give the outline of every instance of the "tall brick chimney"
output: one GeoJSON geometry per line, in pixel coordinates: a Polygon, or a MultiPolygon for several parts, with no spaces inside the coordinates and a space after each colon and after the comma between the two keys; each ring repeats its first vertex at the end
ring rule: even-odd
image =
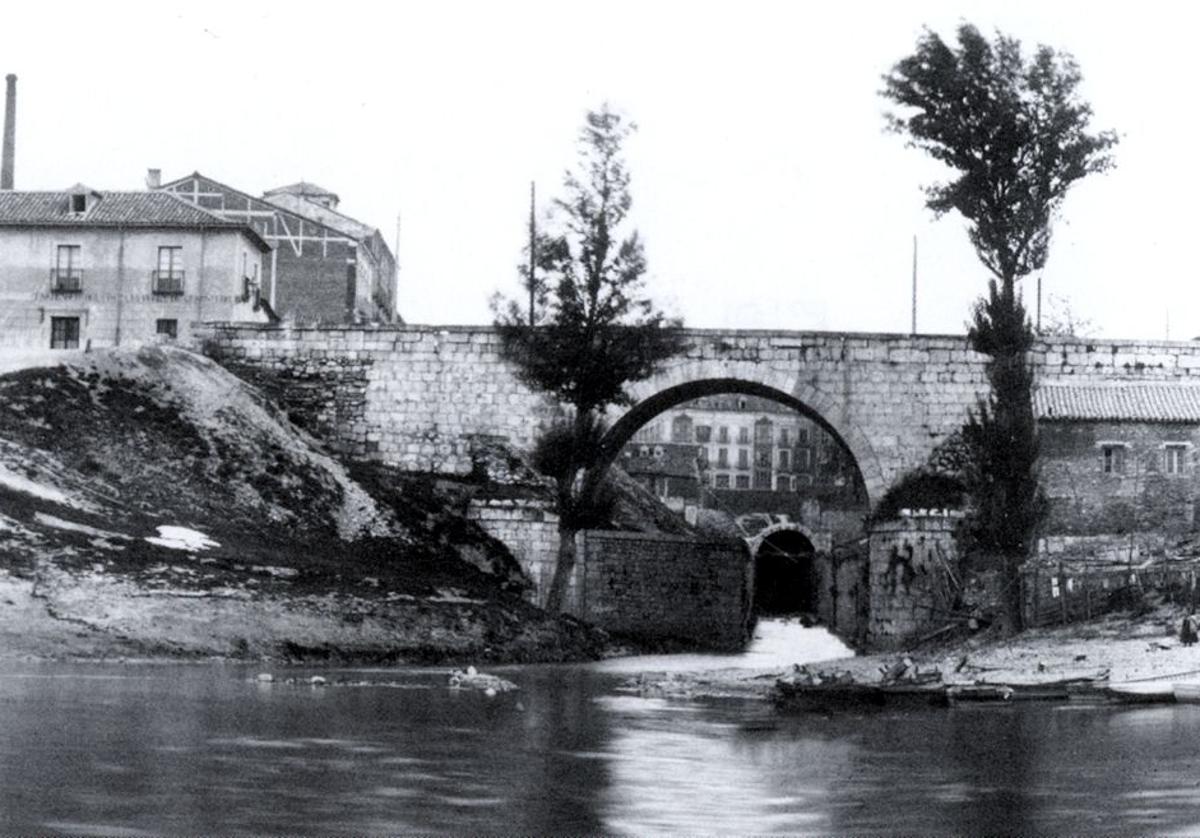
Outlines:
{"type": "Polygon", "coordinates": [[[9,73],[6,77],[7,86],[2,155],[0,159],[0,190],[12,190],[14,186],[15,128],[16,112],[16,87],[17,75],[9,73]]]}

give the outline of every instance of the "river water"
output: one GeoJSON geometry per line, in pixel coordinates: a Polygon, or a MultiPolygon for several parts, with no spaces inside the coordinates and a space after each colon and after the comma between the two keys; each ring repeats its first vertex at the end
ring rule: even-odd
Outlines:
{"type": "Polygon", "coordinates": [[[840,645],[822,631],[766,624],[761,641],[744,656],[610,662],[601,665],[517,667],[495,669],[521,688],[495,697],[447,690],[445,669],[320,670],[325,678],[367,681],[373,685],[313,687],[297,682],[317,670],[277,670],[275,684],[256,682],[257,667],[210,665],[6,664],[0,671],[0,832],[97,834],[190,833],[708,834],[717,833],[1113,833],[1200,834],[1200,705],[1130,709],[1057,705],[824,715],[779,715],[769,705],[740,701],[671,701],[636,697],[618,689],[631,670],[710,664],[740,666],[835,656],[840,645]]]}

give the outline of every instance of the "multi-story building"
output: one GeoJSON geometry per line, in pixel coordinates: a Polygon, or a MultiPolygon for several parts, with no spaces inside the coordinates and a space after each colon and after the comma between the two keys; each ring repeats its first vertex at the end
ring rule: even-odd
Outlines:
{"type": "Polygon", "coordinates": [[[213,320],[267,321],[269,315],[260,303],[260,284],[269,244],[245,224],[219,217],[163,192],[102,192],[78,185],[61,192],[0,191],[0,346],[15,348],[86,348],[165,340],[189,340],[192,323],[213,320]]]}
{"type": "Polygon", "coordinates": [[[814,421],[787,407],[763,398],[741,395],[721,395],[700,398],[665,412],[636,432],[627,451],[631,456],[646,444],[685,446],[694,451],[698,464],[698,479],[706,486],[719,489],[795,492],[811,487],[842,487],[854,482],[854,468],[838,441],[814,421]]]}
{"type": "Polygon", "coordinates": [[[159,185],[157,170],[151,170],[147,184],[171,193],[222,218],[249,225],[274,247],[262,287],[272,307],[280,317],[300,323],[327,324],[398,321],[396,306],[398,276],[395,259],[379,230],[338,212],[339,196],[314,184],[300,182],[268,191],[258,198],[198,173],[159,185]]]}

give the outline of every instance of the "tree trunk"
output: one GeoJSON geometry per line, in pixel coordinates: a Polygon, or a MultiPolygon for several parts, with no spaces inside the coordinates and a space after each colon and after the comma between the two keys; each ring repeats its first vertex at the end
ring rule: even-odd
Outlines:
{"type": "Polygon", "coordinates": [[[553,575],[545,606],[546,610],[552,614],[557,614],[562,612],[566,594],[576,562],[576,538],[577,530],[560,526],[559,531],[559,546],[553,575]]]}

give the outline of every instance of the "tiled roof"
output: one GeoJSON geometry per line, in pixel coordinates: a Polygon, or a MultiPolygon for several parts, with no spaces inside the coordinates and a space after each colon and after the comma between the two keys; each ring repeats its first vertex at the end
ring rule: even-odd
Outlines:
{"type": "Polygon", "coordinates": [[[242,223],[227,220],[193,205],[167,192],[86,192],[74,186],[71,191],[51,192],[0,191],[0,227],[118,227],[227,229],[244,231],[265,251],[270,248],[253,230],[242,223]],[[72,194],[88,194],[87,209],[81,214],[70,211],[72,194]]]}
{"type": "Polygon", "coordinates": [[[660,443],[628,443],[625,450],[631,455],[622,459],[622,466],[626,472],[632,475],[641,474],[650,474],[668,476],[695,477],[697,472],[696,461],[699,446],[691,445],[660,443]],[[662,456],[658,457],[653,456],[654,449],[662,449],[662,456]],[[641,447],[647,447],[648,454],[643,457],[640,453],[641,447]]]}
{"type": "Polygon", "coordinates": [[[1200,385],[1188,383],[1124,382],[1109,384],[1044,384],[1039,386],[1034,396],[1034,407],[1040,421],[1094,420],[1130,420],[1150,422],[1200,422],[1200,385]]]}

